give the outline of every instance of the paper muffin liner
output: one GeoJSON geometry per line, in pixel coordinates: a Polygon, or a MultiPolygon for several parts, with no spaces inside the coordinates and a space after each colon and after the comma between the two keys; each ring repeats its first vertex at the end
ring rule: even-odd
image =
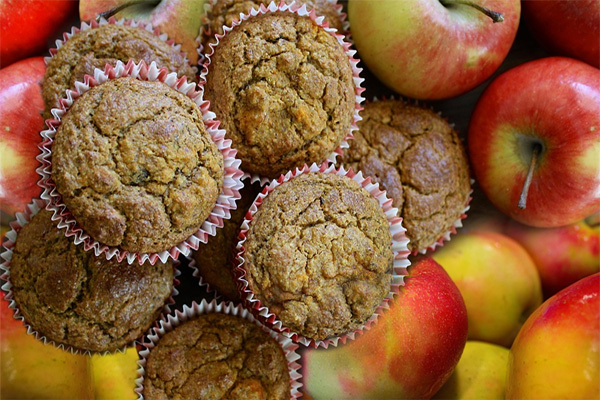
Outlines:
{"type": "Polygon", "coordinates": [[[177,310],[165,318],[161,319],[159,326],[150,330],[140,343],[138,341],[138,352],[140,359],[138,362],[138,377],[135,382],[136,386],[135,391],[138,395],[139,400],[144,399],[143,394],[143,385],[147,358],[150,352],[159,342],[160,338],[183,323],[204,314],[215,313],[221,313],[236,316],[245,319],[258,325],[263,331],[267,333],[280,344],[288,362],[288,369],[290,376],[290,386],[291,388],[290,399],[296,399],[301,397],[300,389],[302,385],[299,360],[301,356],[296,352],[298,345],[294,343],[288,338],[270,329],[262,324],[254,317],[250,311],[246,309],[240,304],[237,305],[231,302],[223,302],[215,299],[209,302],[203,299],[200,303],[192,302],[191,306],[184,305],[182,311],[177,310]]]}
{"type": "MultiPolygon", "coordinates": [[[[215,35],[216,43],[208,45],[210,48],[205,55],[205,60],[201,66],[199,81],[199,85],[203,87],[206,83],[212,56],[221,39],[243,22],[258,15],[277,12],[291,12],[304,17],[309,17],[319,26],[336,38],[339,43],[348,57],[352,70],[355,89],[355,105],[352,122],[349,131],[340,144],[323,162],[335,164],[337,157],[343,153],[343,150],[349,147],[348,143],[353,137],[353,132],[358,130],[357,122],[361,120],[359,113],[362,109],[362,103],[365,99],[361,96],[365,89],[361,86],[364,79],[359,76],[363,69],[358,67],[359,60],[355,58],[356,50],[351,49],[351,44],[344,40],[344,35],[336,32],[336,30],[323,23],[324,17],[316,15],[315,9],[307,10],[306,4],[301,6],[293,2],[289,5],[282,2],[278,5],[273,1],[267,5],[263,4],[257,9],[253,8],[249,14],[240,14],[240,18],[233,23],[232,26],[223,26],[224,33],[215,35]]],[[[244,171],[244,177],[250,177],[250,183],[259,182],[264,185],[270,182],[271,178],[261,176],[257,174],[251,174],[244,171]]]]}
{"type": "Polygon", "coordinates": [[[197,266],[196,261],[193,256],[189,256],[185,258],[188,260],[188,267],[192,269],[192,276],[198,279],[200,288],[204,289],[209,295],[214,296],[214,299],[219,300],[223,300],[223,295],[219,293],[219,291],[215,288],[208,282],[204,280],[197,266]]]}
{"type": "Polygon", "coordinates": [[[243,173],[239,168],[241,161],[235,158],[237,151],[231,148],[231,140],[225,138],[225,131],[220,129],[214,113],[210,111],[208,102],[202,99],[202,92],[197,90],[195,84],[187,82],[185,77],[178,78],[176,72],[169,73],[166,67],[160,68],[153,62],[148,66],[143,60],[136,64],[131,59],[126,65],[118,60],[115,66],[107,64],[104,71],[96,68],[93,76],[86,75],[83,82],[75,82],[75,90],[67,90],[65,98],[60,99],[60,108],[51,109],[54,119],[45,121],[49,128],[41,132],[42,142],[39,146],[41,153],[37,158],[41,165],[37,170],[41,177],[37,184],[43,188],[42,199],[49,201],[46,208],[54,213],[53,220],[59,221],[58,227],[65,230],[65,235],[72,238],[76,244],[82,244],[86,251],[93,250],[97,257],[103,252],[108,260],[115,256],[119,261],[126,259],[129,264],[137,261],[141,264],[147,261],[153,264],[158,260],[165,262],[168,258],[177,259],[180,254],[189,255],[191,250],[198,248],[199,243],[206,243],[209,235],[215,236],[217,228],[223,227],[223,219],[230,219],[230,210],[236,208],[236,202],[240,197],[239,191],[243,186],[241,179],[243,173]],[[61,119],[76,99],[91,88],[120,77],[130,77],[147,81],[159,81],[191,98],[200,108],[206,128],[223,157],[225,174],[223,188],[211,213],[198,230],[184,241],[162,252],[148,253],[131,252],[115,246],[109,246],[96,241],[81,228],[64,203],[51,176],[52,164],[52,145],[55,134],[61,123],[61,119]]]}
{"type": "MultiPolygon", "coordinates": [[[[13,312],[13,318],[22,321],[28,334],[33,335],[36,339],[41,341],[45,344],[49,344],[74,354],[83,354],[88,355],[99,354],[104,355],[118,352],[123,353],[135,344],[135,340],[124,346],[113,351],[94,352],[94,351],[80,349],[63,343],[58,343],[53,340],[48,338],[30,325],[22,314],[17,303],[13,297],[11,278],[11,262],[14,250],[20,230],[31,221],[31,220],[38,212],[46,207],[46,201],[42,199],[34,199],[31,203],[27,205],[24,211],[16,213],[15,218],[10,224],[11,231],[7,231],[0,255],[0,270],[1,272],[0,279],[6,282],[0,288],[5,294],[4,299],[9,302],[9,307],[13,312]]],[[[178,277],[181,273],[179,269],[180,265],[179,261],[173,260],[173,289],[171,294],[165,303],[158,320],[171,312],[171,307],[176,303],[174,298],[179,294],[177,287],[180,283],[178,277]]]]}
{"type": "Polygon", "coordinates": [[[318,165],[313,163],[310,167],[306,165],[288,173],[273,181],[260,193],[246,215],[239,234],[238,251],[234,273],[236,277],[238,289],[245,305],[261,322],[288,337],[294,342],[315,348],[320,347],[326,348],[330,345],[337,346],[339,342],[346,343],[346,341],[355,339],[356,335],[361,334],[375,324],[379,316],[389,307],[389,303],[398,292],[400,286],[404,286],[404,277],[410,264],[408,257],[410,253],[407,247],[408,239],[405,234],[405,229],[402,225],[402,219],[397,216],[398,209],[392,206],[392,200],[387,197],[385,191],[380,191],[378,183],[372,183],[370,177],[364,177],[360,171],[356,173],[351,169],[345,170],[343,166],[338,167],[325,163],[318,165]],[[276,314],[270,312],[269,308],[262,305],[260,300],[256,298],[245,277],[246,273],[244,266],[244,246],[251,221],[265,199],[276,187],[300,175],[317,172],[328,173],[347,177],[352,179],[371,194],[379,203],[388,221],[392,238],[391,248],[394,256],[390,291],[368,321],[362,326],[350,332],[338,336],[320,340],[311,339],[292,331],[279,320],[276,314]]]}

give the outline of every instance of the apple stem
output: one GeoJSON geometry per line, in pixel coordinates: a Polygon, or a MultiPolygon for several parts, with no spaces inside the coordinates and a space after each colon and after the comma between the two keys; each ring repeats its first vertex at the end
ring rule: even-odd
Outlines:
{"type": "Polygon", "coordinates": [[[442,5],[446,6],[459,4],[462,5],[466,5],[474,8],[491,18],[494,23],[503,22],[504,18],[503,14],[489,9],[480,5],[467,0],[439,0],[442,5]]]}
{"type": "Polygon", "coordinates": [[[541,150],[541,145],[536,143],[533,147],[533,151],[531,160],[529,168],[523,187],[518,204],[518,209],[525,209],[526,207],[527,198],[529,189],[537,162],[538,156],[541,150]]]}
{"type": "Polygon", "coordinates": [[[124,3],[118,6],[98,14],[96,17],[97,21],[103,18],[107,19],[113,16],[119,12],[125,9],[135,5],[144,4],[158,4],[159,1],[145,0],[134,0],[124,3]]]}

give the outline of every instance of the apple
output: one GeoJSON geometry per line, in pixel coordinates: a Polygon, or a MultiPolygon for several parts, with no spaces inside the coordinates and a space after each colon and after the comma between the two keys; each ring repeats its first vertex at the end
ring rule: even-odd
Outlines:
{"type": "Polygon", "coordinates": [[[124,353],[117,352],[113,354],[104,355],[94,354],[90,359],[91,366],[94,385],[95,400],[106,400],[117,399],[124,400],[129,399],[133,400],[138,397],[135,391],[138,366],[137,362],[139,358],[135,347],[128,347],[124,353]]]}
{"type": "Polygon", "coordinates": [[[523,18],[535,38],[551,51],[561,55],[577,58],[599,68],[600,64],[600,2],[596,0],[522,0],[523,18]]]}
{"type": "Polygon", "coordinates": [[[39,54],[47,48],[48,43],[53,37],[61,32],[61,28],[76,16],[77,2],[70,0],[55,0],[51,1],[37,0],[1,0],[0,5],[0,38],[2,38],[2,46],[0,46],[0,66],[3,68],[21,59],[39,54]]]}
{"type": "Polygon", "coordinates": [[[5,68],[0,69],[0,210],[2,214],[2,225],[7,225],[5,217],[12,219],[15,212],[24,210],[26,205],[34,198],[39,197],[42,189],[36,184],[39,177],[35,169],[41,164],[35,158],[40,152],[37,146],[41,141],[39,132],[44,129],[44,122],[40,113],[44,106],[42,98],[40,84],[45,72],[45,66],[43,57],[34,57],[17,62],[5,68]]]}
{"type": "Polygon", "coordinates": [[[519,333],[510,351],[507,379],[506,399],[600,399],[600,274],[595,274],[580,280],[561,291],[549,299],[530,316],[519,333]]]}
{"type": "Polygon", "coordinates": [[[485,342],[468,340],[462,355],[452,375],[442,388],[433,398],[438,399],[471,400],[494,399],[504,399],[505,391],[505,385],[509,352],[508,348],[485,342]]]}
{"type": "Polygon", "coordinates": [[[484,92],[477,102],[470,121],[467,138],[469,155],[475,176],[484,193],[496,207],[510,217],[524,224],[540,227],[554,227],[575,223],[600,209],[600,102],[600,70],[580,61],[562,57],[549,57],[528,62],[511,69],[497,77],[484,92]]]}
{"type": "Polygon", "coordinates": [[[507,224],[505,230],[506,234],[520,243],[530,254],[538,270],[541,280],[544,296],[547,298],[580,279],[600,271],[600,225],[590,226],[585,219],[574,224],[553,228],[538,228],[526,226],[513,221],[507,224]]]}
{"type": "Polygon", "coordinates": [[[375,325],[344,345],[335,348],[321,349],[306,349],[302,359],[305,392],[316,399],[374,399],[429,398],[441,387],[451,374],[459,359],[467,339],[467,317],[464,303],[456,286],[442,267],[427,256],[413,259],[403,287],[375,325]]]}
{"type": "Polygon", "coordinates": [[[418,99],[439,99],[457,96],[474,88],[491,76],[508,54],[517,32],[520,16],[520,0],[481,0],[471,2],[467,0],[348,0],[348,17],[351,27],[352,37],[361,59],[380,81],[395,91],[405,96],[418,99]],[[502,14],[503,21],[495,24],[485,10],[479,10],[474,7],[480,7],[502,14]]]}
{"type": "Polygon", "coordinates": [[[466,305],[469,324],[469,339],[490,342],[506,347],[510,346],[527,317],[541,304],[543,300],[539,276],[533,261],[524,248],[511,238],[495,232],[484,232],[480,231],[459,235],[433,254],[433,258],[444,267],[461,292],[466,305]]]}
{"type": "Polygon", "coordinates": [[[204,12],[204,0],[151,0],[147,1],[125,0],[79,0],[79,16],[82,21],[94,20],[98,15],[102,14],[107,17],[113,15],[118,18],[134,19],[151,23],[153,27],[157,29],[162,33],[166,33],[170,39],[181,45],[182,51],[186,52],[187,57],[191,64],[195,64],[198,60],[198,44],[197,39],[200,33],[201,25],[204,12]]]}

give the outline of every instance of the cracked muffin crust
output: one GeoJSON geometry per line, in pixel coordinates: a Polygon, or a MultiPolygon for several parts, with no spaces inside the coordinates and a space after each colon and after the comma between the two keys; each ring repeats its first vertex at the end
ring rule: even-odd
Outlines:
{"type": "Polygon", "coordinates": [[[281,400],[290,398],[290,378],[287,359],[280,345],[256,324],[240,317],[220,313],[202,314],[183,323],[161,337],[156,346],[150,350],[147,359],[143,384],[143,397],[148,400],[168,400],[200,399],[207,400],[230,399],[259,400],[281,400]]]}
{"type": "Polygon", "coordinates": [[[52,212],[42,210],[19,231],[11,262],[10,278],[14,298],[21,313],[32,328],[49,339],[81,350],[95,352],[114,351],[127,345],[142,335],[160,314],[173,289],[173,265],[171,261],[164,263],[134,265],[98,257],[73,243],[60,232],[51,218],[52,212]]]}
{"type": "Polygon", "coordinates": [[[408,246],[411,251],[423,250],[432,245],[451,229],[455,221],[459,219],[469,199],[470,181],[467,157],[463,146],[457,134],[443,118],[434,112],[399,100],[386,100],[366,104],[361,114],[363,120],[358,123],[359,129],[354,135],[354,139],[338,161],[344,165],[371,177],[374,182],[378,182],[393,200],[393,206],[397,208],[410,241],[408,246]]]}
{"type": "Polygon", "coordinates": [[[388,221],[377,200],[351,178],[325,173],[308,173],[296,177],[278,186],[266,197],[251,220],[244,245],[244,262],[241,267],[245,270],[249,288],[257,299],[281,320],[282,324],[294,332],[315,340],[338,336],[359,328],[368,321],[390,290],[393,261],[392,240],[388,221]]]}
{"type": "Polygon", "coordinates": [[[65,115],[56,133],[52,149],[52,177],[65,205],[83,230],[100,243],[134,252],[159,252],[170,248],[183,241],[199,229],[214,207],[223,185],[224,175],[223,157],[206,129],[199,108],[190,98],[158,81],[143,81],[132,78],[118,78],[94,87],[79,97],[65,115]]]}
{"type": "Polygon", "coordinates": [[[356,98],[352,67],[348,55],[334,36],[315,24],[309,17],[303,17],[291,12],[270,12],[249,18],[223,37],[210,59],[206,76],[205,96],[223,127],[242,161],[242,169],[251,174],[272,178],[307,163],[321,162],[336,149],[350,131],[353,122],[356,98]]]}
{"type": "Polygon", "coordinates": [[[57,100],[65,96],[66,89],[73,89],[75,81],[83,81],[84,74],[92,75],[95,67],[103,69],[106,63],[114,64],[118,59],[126,63],[132,58],[136,63],[143,59],[148,65],[154,60],[159,67],[165,67],[181,76],[186,75],[189,80],[196,81],[196,74],[183,55],[169,44],[144,28],[110,23],[95,28],[79,31],[62,45],[48,63],[42,86],[42,94],[45,106],[44,115],[45,119],[51,118],[50,110],[57,106],[57,100]]]}

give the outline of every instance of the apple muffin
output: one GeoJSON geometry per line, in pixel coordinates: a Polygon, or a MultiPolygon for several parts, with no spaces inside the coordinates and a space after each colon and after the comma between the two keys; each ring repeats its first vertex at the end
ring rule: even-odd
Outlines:
{"type": "Polygon", "coordinates": [[[79,97],[64,116],[56,132],[52,148],[51,175],[62,200],[81,228],[95,240],[105,245],[118,247],[131,252],[148,253],[165,251],[184,241],[199,229],[212,211],[222,190],[224,179],[224,158],[204,125],[202,113],[193,100],[159,81],[144,81],[128,77],[108,81],[92,88],[79,97]]]}
{"type": "Polygon", "coordinates": [[[119,60],[126,63],[131,59],[137,62],[144,60],[148,65],[154,61],[160,67],[165,67],[181,76],[186,75],[190,81],[196,81],[196,74],[194,70],[188,63],[184,55],[167,42],[143,28],[109,23],[95,28],[79,31],[65,42],[50,59],[48,63],[42,86],[42,94],[45,106],[44,114],[45,120],[51,117],[50,110],[57,106],[58,99],[65,97],[66,89],[74,89],[75,81],[82,81],[85,74],[93,75],[94,68],[103,69],[107,63],[114,65],[119,60]]]}
{"type": "Polygon", "coordinates": [[[205,98],[211,102],[211,106],[242,162],[242,168],[245,172],[263,177],[274,178],[303,164],[320,163],[335,150],[350,131],[353,123],[356,99],[352,65],[343,47],[336,38],[309,18],[290,12],[268,12],[248,19],[224,36],[215,50],[202,77],[206,81],[205,98]]]}
{"type": "Polygon", "coordinates": [[[240,266],[246,273],[245,279],[253,295],[290,330],[314,341],[340,336],[359,328],[366,323],[390,291],[393,265],[392,239],[388,221],[378,201],[351,178],[328,173],[306,173],[283,183],[267,195],[250,222],[244,245],[244,263],[240,266]]]}
{"type": "Polygon", "coordinates": [[[411,251],[424,251],[446,235],[461,217],[468,202],[471,188],[468,161],[464,147],[457,133],[441,116],[430,110],[398,100],[387,100],[367,103],[361,113],[362,119],[358,124],[359,129],[354,135],[354,139],[338,161],[370,177],[382,187],[393,200],[393,206],[399,209],[398,215],[403,218],[403,225],[410,241],[408,246],[411,251]]]}
{"type": "Polygon", "coordinates": [[[112,351],[122,348],[141,336],[159,316],[173,290],[173,262],[139,265],[98,257],[76,245],[60,231],[51,219],[52,212],[41,210],[19,231],[10,264],[10,278],[14,300],[25,320],[35,331],[58,344],[70,346],[81,351],[99,352],[112,351]]]}
{"type": "Polygon", "coordinates": [[[254,323],[243,318],[221,313],[204,314],[184,322],[162,336],[156,345],[150,350],[146,360],[142,394],[145,400],[164,400],[202,399],[207,400],[230,399],[261,400],[286,400],[290,398],[291,389],[288,362],[280,344],[254,323]]]}

